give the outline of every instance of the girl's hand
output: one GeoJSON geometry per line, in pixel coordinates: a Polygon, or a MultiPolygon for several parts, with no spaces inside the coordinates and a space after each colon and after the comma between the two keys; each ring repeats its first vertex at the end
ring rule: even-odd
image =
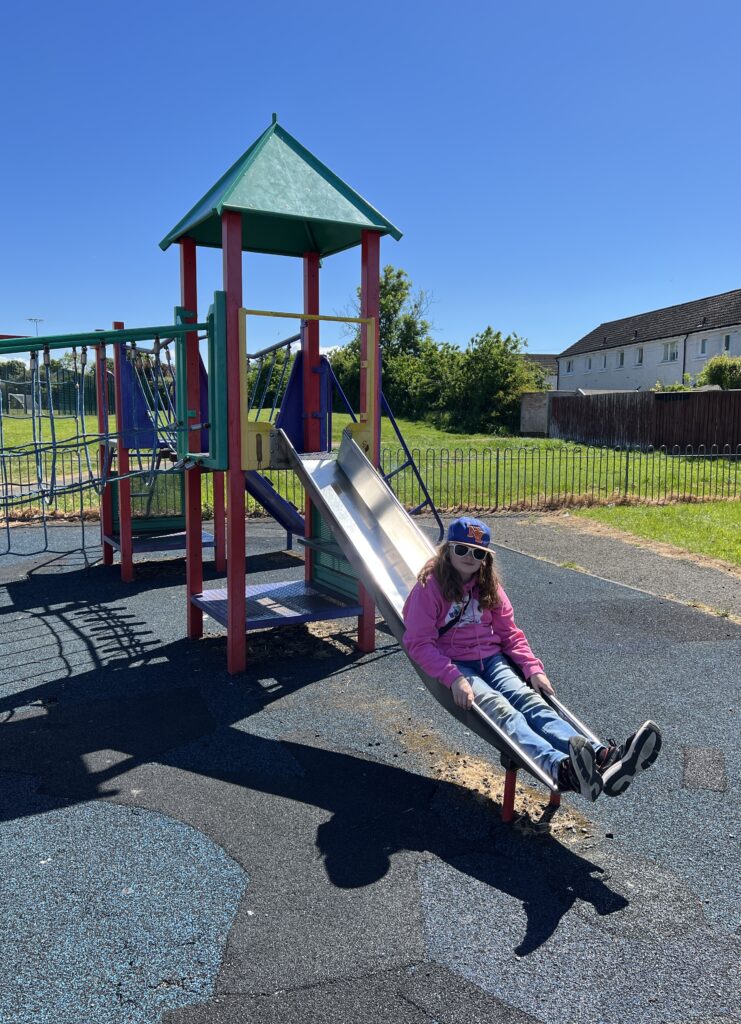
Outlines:
{"type": "Polygon", "coordinates": [[[534,673],[528,680],[529,685],[539,694],[546,694],[550,695],[555,693],[555,690],[553,686],[545,673],[534,673]]]}
{"type": "Polygon", "coordinates": [[[469,711],[474,701],[474,694],[471,685],[465,677],[459,676],[452,685],[451,687],[455,703],[458,707],[469,711]]]}

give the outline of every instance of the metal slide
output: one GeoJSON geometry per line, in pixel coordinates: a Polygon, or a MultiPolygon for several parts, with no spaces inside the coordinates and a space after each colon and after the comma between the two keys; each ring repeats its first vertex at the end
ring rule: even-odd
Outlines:
{"type": "MultiPolygon", "coordinates": [[[[325,520],[347,560],[351,563],[398,642],[402,645],[404,627],[402,615],[403,606],[421,568],[434,553],[434,546],[411,519],[388,486],[346,431],[338,453],[298,454],[284,433],[280,431],[289,461],[311,499],[325,520]]],[[[413,666],[431,694],[466,727],[493,745],[503,755],[503,760],[527,771],[552,791],[558,789],[552,779],[528,755],[512,742],[496,723],[475,703],[469,713],[455,706],[451,691],[436,680],[429,677],[412,661],[413,666]]],[[[594,734],[555,697],[548,700],[557,713],[588,739],[599,742],[594,734]]]]}

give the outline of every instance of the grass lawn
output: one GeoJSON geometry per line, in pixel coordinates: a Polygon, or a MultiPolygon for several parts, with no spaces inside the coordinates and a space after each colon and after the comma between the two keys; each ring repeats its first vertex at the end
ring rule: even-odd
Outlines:
{"type": "MultiPolygon", "coordinates": [[[[611,503],[631,499],[666,503],[696,497],[702,499],[738,497],[741,493],[741,461],[726,457],[688,458],[657,452],[624,452],[607,448],[597,449],[559,440],[452,434],[422,423],[401,420],[397,423],[436,505],[441,509],[478,511],[550,508],[611,503]]],[[[4,417],[3,426],[5,458],[2,462],[3,484],[36,487],[39,465],[33,455],[31,418],[4,417]]],[[[422,503],[424,497],[398,440],[389,419],[382,418],[382,471],[390,475],[397,498],[410,509],[422,503]]],[[[56,439],[63,444],[54,463],[48,446],[41,457],[43,479],[59,487],[85,476],[74,441],[66,446],[64,440],[75,436],[75,420],[56,418],[56,439]]],[[[300,509],[304,503],[303,489],[294,474],[283,470],[266,473],[280,493],[300,509]]],[[[96,419],[92,416],[85,418],[91,459],[97,462],[96,419]]],[[[334,413],[332,428],[335,448],[350,416],[334,413]]],[[[212,478],[207,473],[203,478],[203,501],[207,515],[213,505],[212,478]]],[[[60,494],[59,510],[72,512],[79,504],[79,497],[60,494]]],[[[89,492],[81,497],[86,509],[97,507],[97,497],[89,492]]],[[[47,418],[42,424],[45,446],[50,442],[50,425],[47,418]]],[[[150,452],[142,453],[144,469],[149,467],[150,452]]],[[[150,506],[146,495],[141,502],[150,506]]]]}
{"type": "Polygon", "coordinates": [[[626,506],[598,507],[576,510],[573,514],[598,521],[640,537],[668,543],[692,552],[709,556],[741,565],[741,501],[720,501],[718,502],[684,503],[662,506],[626,506]]]}

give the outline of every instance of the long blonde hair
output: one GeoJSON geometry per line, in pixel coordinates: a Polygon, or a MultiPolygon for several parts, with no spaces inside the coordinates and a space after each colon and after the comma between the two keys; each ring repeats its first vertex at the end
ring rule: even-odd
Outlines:
{"type": "MultiPolygon", "coordinates": [[[[439,547],[437,552],[421,569],[417,578],[420,585],[425,586],[430,576],[434,576],[440,587],[444,598],[449,601],[463,601],[464,587],[462,579],[450,561],[450,544],[446,542],[439,547]]],[[[483,561],[474,578],[477,587],[479,604],[482,609],[491,609],[500,605],[499,588],[501,584],[494,559],[494,554],[490,551],[483,561]]]]}

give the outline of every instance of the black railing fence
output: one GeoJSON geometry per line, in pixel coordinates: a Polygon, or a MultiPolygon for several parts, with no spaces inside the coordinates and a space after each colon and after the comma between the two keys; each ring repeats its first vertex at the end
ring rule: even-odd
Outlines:
{"type": "MultiPolygon", "coordinates": [[[[415,449],[411,451],[436,506],[444,511],[508,511],[544,509],[615,502],[659,503],[741,498],[741,445],[734,448],[637,450],[562,446],[508,447],[485,449],[415,449]]],[[[0,453],[0,516],[9,519],[23,519],[37,515],[40,509],[38,477],[48,479],[54,475],[54,496],[47,510],[54,514],[79,515],[81,507],[91,516],[97,514],[98,498],[89,481],[85,460],[75,447],[59,449],[52,469],[50,448],[41,452],[41,470],[34,450],[0,453]]],[[[132,485],[132,490],[139,493],[134,515],[142,505],[160,514],[176,514],[175,479],[170,488],[162,479],[150,501],[145,488],[132,485]]],[[[424,499],[416,476],[407,467],[394,475],[390,484],[402,504],[411,510],[424,499]]],[[[296,476],[289,470],[272,471],[265,474],[282,495],[300,509],[304,506],[304,492],[296,476]]],[[[385,474],[404,464],[407,457],[402,448],[384,447],[380,456],[385,474]]],[[[213,508],[212,477],[203,476],[204,515],[208,516],[213,508]]],[[[251,514],[261,514],[262,508],[250,498],[247,507],[251,514]]]]}
{"type": "MultiPolygon", "coordinates": [[[[31,417],[36,401],[36,409],[48,414],[49,402],[46,369],[42,366],[37,379],[29,368],[11,377],[7,376],[7,369],[0,362],[0,401],[3,415],[14,417],[31,417]],[[35,385],[36,389],[35,400],[33,392],[35,385]]],[[[73,417],[83,408],[85,415],[95,417],[97,408],[95,370],[94,366],[88,366],[82,378],[83,395],[78,398],[81,378],[80,373],[66,368],[54,367],[49,370],[52,405],[56,416],[73,417]]],[[[110,412],[115,412],[115,391],[113,377],[109,371],[108,378],[108,407],[110,412]]]]}

